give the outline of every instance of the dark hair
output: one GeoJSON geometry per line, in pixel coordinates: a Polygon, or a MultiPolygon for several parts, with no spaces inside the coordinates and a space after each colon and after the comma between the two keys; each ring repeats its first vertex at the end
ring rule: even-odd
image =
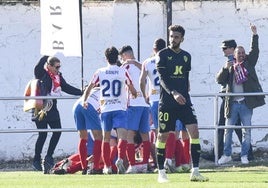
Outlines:
{"type": "Polygon", "coordinates": [[[111,47],[106,49],[105,52],[105,56],[109,63],[110,64],[116,64],[118,60],[118,56],[119,54],[117,49],[113,46],[111,47]]]}
{"type": "Polygon", "coordinates": [[[128,51],[132,51],[133,53],[133,50],[131,46],[130,45],[126,45],[124,46],[120,49],[119,54],[121,55],[126,52],[128,51]]]}
{"type": "Polygon", "coordinates": [[[47,63],[52,66],[53,66],[58,62],[60,62],[60,60],[56,57],[50,57],[47,59],[47,63]]]}
{"type": "Polygon", "coordinates": [[[119,65],[119,68],[122,64],[119,59],[118,61],[117,59],[117,63],[116,63],[118,67],[119,65]]]}
{"type": "Polygon", "coordinates": [[[224,49],[225,48],[234,48],[234,50],[237,46],[237,44],[235,40],[233,39],[229,39],[231,40],[226,40],[222,41],[222,45],[220,46],[224,49]]]}
{"type": "Polygon", "coordinates": [[[155,40],[154,43],[153,48],[154,48],[158,51],[159,51],[166,47],[166,43],[164,39],[160,38],[159,38],[155,40]]]}
{"type": "Polygon", "coordinates": [[[168,30],[171,31],[180,32],[182,36],[182,38],[185,34],[185,29],[180,25],[173,25],[169,26],[168,30]]]}

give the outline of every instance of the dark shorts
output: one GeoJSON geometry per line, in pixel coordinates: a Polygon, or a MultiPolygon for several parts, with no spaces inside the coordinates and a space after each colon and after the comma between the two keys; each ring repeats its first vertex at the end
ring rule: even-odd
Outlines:
{"type": "Polygon", "coordinates": [[[182,105],[175,108],[173,108],[162,106],[159,107],[159,113],[158,117],[159,121],[158,129],[160,133],[172,131],[175,131],[176,124],[176,120],[180,120],[184,126],[190,124],[197,124],[197,118],[193,106],[187,105],[182,105]]]}

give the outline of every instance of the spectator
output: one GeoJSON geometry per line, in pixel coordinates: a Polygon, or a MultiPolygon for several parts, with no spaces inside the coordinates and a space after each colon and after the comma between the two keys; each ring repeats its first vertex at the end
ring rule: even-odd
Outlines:
{"type": "MultiPolygon", "coordinates": [[[[233,62],[234,60],[234,51],[237,46],[237,44],[235,40],[231,39],[229,40],[224,40],[222,43],[221,47],[225,57],[227,58],[226,61],[227,62],[233,62]]],[[[218,132],[218,158],[219,158],[223,155],[224,141],[224,131],[223,129],[219,129],[218,132]]],[[[225,124],[226,118],[225,120],[224,113],[225,97],[222,97],[222,101],[220,107],[219,118],[218,125],[220,126],[224,126],[225,124]]],[[[213,154],[204,154],[201,156],[205,159],[215,161],[215,152],[214,147],[212,153],[213,154]]],[[[234,129],[237,136],[241,144],[242,144],[242,130],[240,129],[234,129]]],[[[249,156],[250,159],[253,159],[252,145],[250,145],[249,156]]],[[[226,90],[226,85],[221,85],[221,91],[219,92],[224,93],[226,90]]],[[[241,122],[239,118],[236,124],[237,125],[241,125],[241,122]]]]}
{"type": "MultiPolygon", "coordinates": [[[[258,38],[257,29],[255,25],[251,25],[250,27],[253,34],[252,39],[251,49],[248,55],[245,54],[245,49],[241,46],[237,46],[234,52],[234,62],[227,62],[217,75],[216,79],[219,84],[224,85],[226,84],[226,93],[242,93],[263,92],[257,76],[255,68],[259,55],[258,38]]],[[[234,125],[240,117],[243,126],[251,126],[251,120],[254,108],[260,106],[265,105],[264,96],[225,96],[225,110],[226,126],[234,125]]],[[[224,154],[218,161],[219,164],[223,164],[228,162],[232,160],[231,156],[232,152],[232,135],[233,129],[225,129],[224,148],[224,154]]],[[[251,138],[251,129],[246,127],[243,131],[243,136],[241,150],[241,164],[248,164],[248,154],[250,146],[251,138]]]]}
{"type": "MultiPolygon", "coordinates": [[[[35,78],[42,81],[46,89],[48,96],[59,97],[63,91],[69,94],[76,95],[81,95],[82,91],[68,84],[63,77],[61,72],[59,70],[61,66],[61,62],[57,57],[53,57],[43,56],[35,67],[34,70],[35,78]]],[[[45,142],[47,137],[47,132],[39,132],[39,134],[35,146],[35,153],[34,157],[33,166],[36,170],[42,171],[42,168],[45,175],[47,174],[54,164],[53,154],[61,135],[61,132],[53,132],[50,140],[49,145],[46,156],[43,161],[41,167],[41,153],[45,142]]],[[[52,102],[52,106],[49,111],[47,111],[45,116],[41,119],[36,119],[35,122],[37,129],[47,129],[49,124],[51,129],[59,129],[62,127],[61,124],[59,112],[57,108],[57,100],[53,98],[52,102]]]]}

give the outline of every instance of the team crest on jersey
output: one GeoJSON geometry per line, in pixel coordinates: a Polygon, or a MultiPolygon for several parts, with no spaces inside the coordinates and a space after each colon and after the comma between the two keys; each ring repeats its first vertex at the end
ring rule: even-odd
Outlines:
{"type": "Polygon", "coordinates": [[[105,103],[105,100],[100,100],[100,104],[102,107],[105,103]]]}
{"type": "Polygon", "coordinates": [[[172,56],[169,56],[167,57],[170,62],[172,60],[172,56]]]}
{"type": "Polygon", "coordinates": [[[189,61],[188,60],[188,57],[186,56],[183,57],[185,62],[189,61]]]}
{"type": "Polygon", "coordinates": [[[160,129],[164,130],[166,128],[166,124],[164,123],[160,123],[159,128],[160,126],[160,129]]]}

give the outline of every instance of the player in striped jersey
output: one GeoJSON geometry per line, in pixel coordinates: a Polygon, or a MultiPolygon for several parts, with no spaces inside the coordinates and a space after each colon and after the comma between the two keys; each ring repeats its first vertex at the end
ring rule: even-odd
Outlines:
{"type": "Polygon", "coordinates": [[[130,96],[130,101],[129,106],[127,110],[128,123],[128,127],[127,142],[128,140],[127,149],[127,154],[129,165],[127,172],[128,173],[146,172],[150,153],[149,130],[150,132],[149,119],[149,104],[145,102],[144,98],[139,86],[139,81],[141,65],[137,60],[135,60],[134,54],[131,46],[127,45],[120,48],[120,55],[123,61],[122,66],[128,71],[132,78],[137,78],[133,80],[133,84],[137,91],[137,98],[130,96]],[[136,163],[135,154],[135,149],[134,136],[139,132],[142,138],[143,152],[143,160],[141,164],[136,163]]]}
{"type": "Polygon", "coordinates": [[[158,108],[159,98],[160,88],[159,77],[156,68],[156,58],[155,54],[159,51],[166,47],[166,43],[163,39],[159,38],[160,39],[156,39],[154,43],[153,48],[154,55],[143,62],[139,84],[140,82],[140,87],[146,102],[150,104],[150,108],[152,116],[154,127],[156,131],[156,135],[157,135],[158,123],[158,108]],[[147,95],[146,88],[146,79],[148,75],[149,81],[149,91],[147,95]]]}
{"type": "MultiPolygon", "coordinates": [[[[156,68],[156,56],[155,56],[157,52],[166,47],[166,43],[164,39],[159,38],[154,41],[153,48],[153,56],[152,56],[148,58],[142,63],[141,74],[139,80],[139,82],[140,88],[143,94],[146,103],[150,104],[150,111],[152,123],[151,130],[151,136],[153,135],[156,141],[156,137],[158,133],[158,110],[159,96],[160,88],[159,77],[156,68]]],[[[156,164],[155,151],[155,142],[151,142],[151,154],[156,164]]]]}
{"type": "Polygon", "coordinates": [[[83,97],[81,97],[77,100],[73,106],[73,111],[75,123],[80,137],[78,148],[79,157],[81,162],[82,170],[82,174],[86,174],[87,172],[87,160],[86,160],[88,156],[87,150],[88,130],[92,130],[92,132],[94,139],[94,150],[93,148],[94,161],[93,159],[94,166],[91,172],[89,173],[99,174],[101,170],[99,166],[99,164],[101,156],[102,132],[101,124],[99,116],[99,109],[100,107],[99,102],[100,88],[98,87],[94,87],[96,88],[93,88],[87,100],[88,105],[86,111],[83,107],[83,97]]]}

